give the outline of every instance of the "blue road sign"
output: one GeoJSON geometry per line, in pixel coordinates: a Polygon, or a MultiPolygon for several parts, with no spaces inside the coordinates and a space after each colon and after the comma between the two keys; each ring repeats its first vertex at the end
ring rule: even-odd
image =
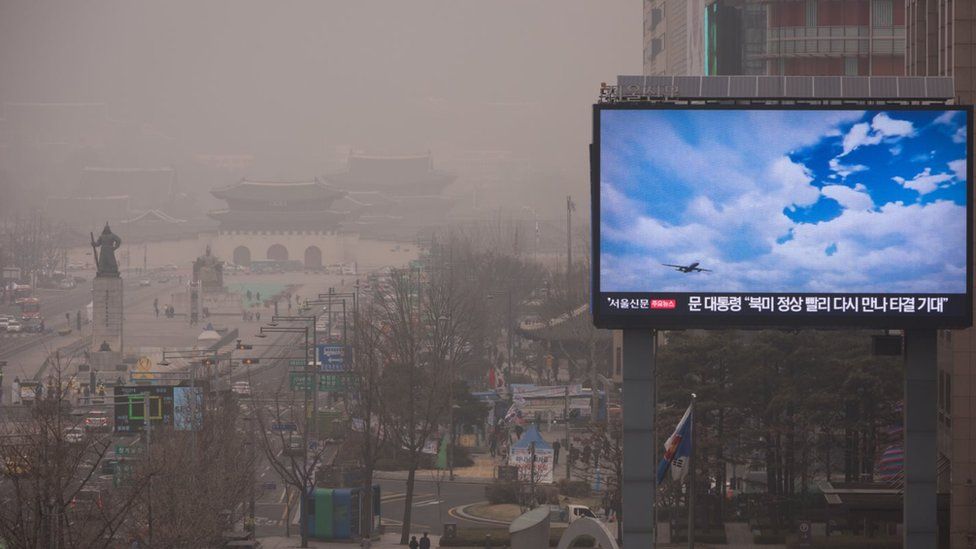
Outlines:
{"type": "Polygon", "coordinates": [[[275,422],[277,423],[272,423],[271,428],[272,431],[296,431],[297,427],[295,423],[279,423],[275,422]]]}
{"type": "Polygon", "coordinates": [[[340,345],[320,344],[318,347],[318,355],[321,371],[345,371],[345,362],[346,350],[344,346],[340,345]]]}
{"type": "Polygon", "coordinates": [[[266,490],[267,491],[272,491],[276,489],[276,483],[274,482],[266,482],[262,484],[262,489],[266,490]]]}

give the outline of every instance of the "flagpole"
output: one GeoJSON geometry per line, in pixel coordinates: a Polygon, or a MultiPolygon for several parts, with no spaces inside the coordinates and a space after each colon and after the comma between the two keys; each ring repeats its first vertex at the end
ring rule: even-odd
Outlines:
{"type": "Polygon", "coordinates": [[[696,470],[694,457],[696,452],[695,429],[695,410],[696,394],[692,393],[690,406],[691,410],[689,417],[690,424],[689,427],[690,432],[689,434],[691,441],[688,460],[689,464],[688,503],[688,549],[694,549],[695,544],[694,537],[694,521],[696,470]]]}

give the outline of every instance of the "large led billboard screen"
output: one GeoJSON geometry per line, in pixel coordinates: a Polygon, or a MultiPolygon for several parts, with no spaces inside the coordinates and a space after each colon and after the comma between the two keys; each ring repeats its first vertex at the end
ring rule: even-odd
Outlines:
{"type": "Polygon", "coordinates": [[[970,151],[972,107],[911,107],[679,106],[658,104],[618,103],[594,107],[593,183],[593,310],[597,326],[609,328],[777,327],[782,326],[850,326],[902,328],[970,327],[972,318],[970,151]]]}

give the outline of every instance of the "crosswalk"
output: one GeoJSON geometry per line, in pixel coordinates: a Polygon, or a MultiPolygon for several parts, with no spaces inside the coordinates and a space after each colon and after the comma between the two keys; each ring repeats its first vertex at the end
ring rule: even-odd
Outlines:
{"type": "MultiPolygon", "coordinates": [[[[434,498],[434,493],[415,493],[412,507],[425,507],[440,504],[443,500],[434,498]]],[[[392,492],[381,497],[381,503],[390,503],[402,501],[406,499],[406,492],[392,492]]]]}

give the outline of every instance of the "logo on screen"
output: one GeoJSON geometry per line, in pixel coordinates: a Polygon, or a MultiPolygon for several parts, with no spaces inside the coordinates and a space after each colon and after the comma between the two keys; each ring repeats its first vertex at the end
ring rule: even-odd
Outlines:
{"type": "Polygon", "coordinates": [[[653,309],[663,310],[666,309],[676,309],[676,299],[651,299],[650,304],[650,308],[653,309]]]}

